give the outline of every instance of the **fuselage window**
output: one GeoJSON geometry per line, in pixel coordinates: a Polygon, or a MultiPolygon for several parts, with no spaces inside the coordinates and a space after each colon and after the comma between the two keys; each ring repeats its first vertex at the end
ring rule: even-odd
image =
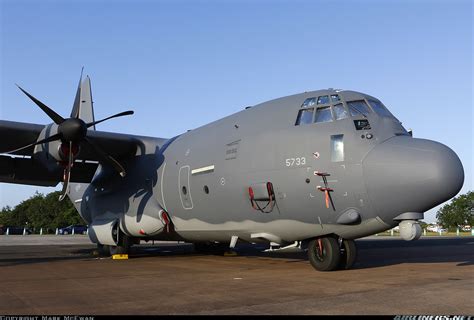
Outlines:
{"type": "Polygon", "coordinates": [[[328,122],[332,121],[332,116],[331,112],[330,107],[323,107],[317,109],[316,114],[315,122],[319,123],[324,122],[328,122]]]}
{"type": "Polygon", "coordinates": [[[334,111],[335,119],[338,120],[344,119],[349,117],[348,111],[345,109],[342,103],[340,103],[335,105],[334,105],[333,109],[334,111]]]}
{"type": "Polygon", "coordinates": [[[313,119],[314,108],[310,108],[308,109],[301,109],[298,114],[297,120],[295,125],[308,124],[312,123],[313,119]]]}
{"type": "Polygon", "coordinates": [[[356,100],[358,101],[353,101],[347,102],[350,112],[352,116],[360,116],[361,114],[366,115],[368,115],[370,112],[368,105],[362,100],[356,100]]]}
{"type": "Polygon", "coordinates": [[[344,148],[343,135],[332,135],[331,138],[331,161],[333,162],[337,162],[344,161],[344,148]]]}
{"type": "Polygon", "coordinates": [[[336,95],[331,95],[331,98],[332,102],[336,102],[340,101],[340,99],[339,95],[335,94],[336,95]]]}
{"type": "Polygon", "coordinates": [[[318,99],[317,103],[318,105],[323,104],[328,104],[329,102],[329,96],[327,95],[323,96],[319,96],[318,99]]]}
{"type": "Polygon", "coordinates": [[[383,117],[393,117],[387,109],[378,101],[372,100],[368,100],[369,103],[374,111],[379,115],[383,117]]]}
{"type": "Polygon", "coordinates": [[[316,98],[314,97],[310,98],[308,98],[306,99],[301,107],[301,108],[305,108],[313,106],[316,102],[316,98]]]}

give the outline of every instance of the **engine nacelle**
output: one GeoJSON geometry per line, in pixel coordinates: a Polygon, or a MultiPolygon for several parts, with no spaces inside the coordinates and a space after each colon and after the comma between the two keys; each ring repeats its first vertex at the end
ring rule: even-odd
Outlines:
{"type": "MultiPolygon", "coordinates": [[[[72,152],[73,159],[77,158],[80,151],[79,143],[73,143],[71,151],[70,148],[69,143],[64,143],[59,140],[57,141],[53,141],[43,144],[36,145],[34,148],[33,157],[36,162],[39,163],[50,172],[62,171],[64,166],[66,165],[69,159],[69,154],[72,152]]],[[[37,138],[41,140],[56,134],[58,129],[57,125],[53,124],[45,127],[37,138]]]]}
{"type": "Polygon", "coordinates": [[[420,238],[422,233],[422,229],[418,221],[412,220],[404,220],[399,223],[400,236],[405,240],[407,241],[411,241],[416,240],[420,238]]]}

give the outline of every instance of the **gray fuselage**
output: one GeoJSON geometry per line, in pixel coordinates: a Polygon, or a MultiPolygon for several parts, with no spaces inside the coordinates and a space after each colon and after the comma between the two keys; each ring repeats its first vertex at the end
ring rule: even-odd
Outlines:
{"type": "Polygon", "coordinates": [[[118,220],[122,231],[130,236],[151,239],[180,239],[193,242],[204,241],[230,242],[232,236],[250,242],[274,242],[282,244],[333,233],[348,240],[380,232],[395,226],[405,215],[413,220],[413,213],[421,213],[449,199],[459,191],[463,182],[463,168],[456,154],[446,146],[432,141],[412,138],[397,119],[386,110],[382,112],[371,105],[375,101],[380,103],[376,98],[357,92],[330,89],[303,93],[265,102],[171,139],[152,139],[143,142],[135,157],[126,161],[127,175],[124,179],[111,170],[99,168],[91,184],[71,184],[70,197],[87,223],[118,220]],[[248,187],[261,185],[271,181],[275,197],[272,210],[263,212],[253,209],[248,187]],[[314,172],[327,173],[327,183],[332,204],[328,206],[326,193],[317,187],[324,187],[323,178],[314,172]],[[174,233],[166,232],[161,210],[167,211],[174,228],[174,233]],[[368,107],[366,111],[347,105],[352,101],[363,101],[368,107]]]}

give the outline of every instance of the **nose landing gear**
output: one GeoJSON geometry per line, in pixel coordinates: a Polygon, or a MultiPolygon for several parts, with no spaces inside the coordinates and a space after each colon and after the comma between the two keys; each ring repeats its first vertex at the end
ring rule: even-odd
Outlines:
{"type": "Polygon", "coordinates": [[[328,236],[310,240],[308,247],[308,258],[312,266],[319,271],[331,271],[341,269],[350,269],[353,265],[356,259],[357,249],[354,241],[344,239],[338,240],[336,237],[328,236]]]}

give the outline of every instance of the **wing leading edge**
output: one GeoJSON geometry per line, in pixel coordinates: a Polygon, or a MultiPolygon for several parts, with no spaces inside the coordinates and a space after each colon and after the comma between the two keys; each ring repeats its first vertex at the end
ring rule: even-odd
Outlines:
{"type": "MultiPolygon", "coordinates": [[[[0,182],[46,186],[54,186],[61,182],[63,171],[60,166],[55,170],[47,169],[41,162],[36,160],[34,153],[34,147],[23,149],[17,152],[7,154],[7,152],[38,141],[43,130],[47,127],[43,125],[0,120],[0,155],[0,175],[0,182]]],[[[144,154],[147,145],[162,145],[164,139],[142,136],[122,134],[100,131],[88,130],[87,135],[88,139],[93,141],[98,145],[108,154],[121,162],[138,155],[144,154]]],[[[90,182],[97,168],[98,164],[84,161],[92,161],[97,162],[100,160],[88,144],[82,144],[78,155],[74,162],[74,170],[71,177],[71,182],[79,182],[86,183],[90,182]]]]}

